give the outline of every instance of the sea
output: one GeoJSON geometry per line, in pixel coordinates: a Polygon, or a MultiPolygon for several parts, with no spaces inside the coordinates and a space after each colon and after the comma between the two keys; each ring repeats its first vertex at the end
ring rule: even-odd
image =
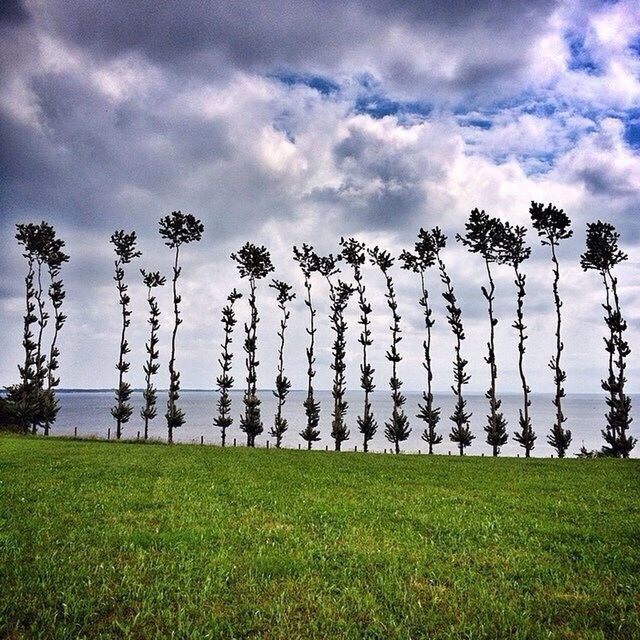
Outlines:
{"type": "MultiPolygon", "coordinates": [[[[59,392],[60,410],[51,435],[73,435],[106,438],[115,436],[115,422],[109,411],[114,402],[114,391],[67,391],[59,392]]],[[[571,430],[573,437],[567,456],[576,455],[583,444],[588,450],[599,449],[603,443],[601,431],[604,427],[606,407],[604,394],[567,394],[563,401],[563,409],[567,419],[564,427],[571,430]]],[[[217,391],[181,391],[178,404],[186,413],[186,423],[174,432],[174,441],[190,443],[220,444],[220,431],[212,424],[216,413],[217,391]]],[[[530,412],[537,437],[532,456],[550,457],[555,451],[546,441],[554,419],[554,408],[551,394],[532,394],[530,412]]],[[[465,395],[468,409],[472,414],[470,425],[476,440],[465,450],[468,455],[491,455],[491,447],[485,442],[486,435],[483,429],[487,422],[488,402],[484,395],[465,395]]],[[[307,447],[299,434],[306,422],[303,404],[307,392],[294,390],[288,396],[283,410],[290,426],[283,439],[283,446],[291,448],[307,447]]],[[[405,453],[425,453],[428,445],[420,438],[425,426],[416,416],[422,397],[420,393],[406,393],[405,411],[410,419],[411,435],[401,446],[405,453]]],[[[369,445],[370,451],[390,452],[391,443],[385,438],[384,424],[390,417],[392,404],[388,393],[377,391],[371,395],[373,412],[378,422],[378,431],[369,445]]],[[[436,394],[435,405],[441,407],[441,419],[436,429],[443,435],[443,442],[435,448],[434,453],[457,455],[457,447],[448,437],[452,424],[449,418],[453,410],[454,398],[453,394],[436,394]]],[[[363,395],[361,391],[348,391],[345,396],[349,404],[346,420],[351,436],[343,445],[343,450],[362,449],[362,437],[357,428],[356,418],[362,410],[363,395]]],[[[330,433],[332,399],[330,391],[316,391],[315,395],[321,406],[320,422],[321,440],[312,444],[314,449],[334,448],[330,433]]],[[[274,440],[269,434],[276,408],[276,399],[270,390],[259,391],[264,432],[256,440],[256,446],[273,446],[274,440]]],[[[240,429],[239,417],[242,411],[242,390],[231,391],[233,423],[226,434],[229,445],[243,446],[247,437],[240,429]]],[[[143,404],[142,392],[134,391],[131,402],[135,410],[129,422],[123,425],[123,438],[133,439],[143,436],[143,422],[139,412],[143,404]]],[[[503,413],[508,422],[509,434],[518,429],[518,415],[522,402],[521,395],[501,395],[503,413]]],[[[164,416],[166,393],[158,392],[158,416],[150,423],[149,438],[167,441],[167,430],[164,416]]],[[[511,438],[501,449],[501,455],[514,457],[523,454],[523,449],[511,438]]],[[[630,432],[640,439],[640,424],[633,422],[630,432]]],[[[640,405],[640,394],[631,398],[634,409],[640,405]]],[[[640,445],[633,451],[633,457],[638,457],[640,445]]]]}

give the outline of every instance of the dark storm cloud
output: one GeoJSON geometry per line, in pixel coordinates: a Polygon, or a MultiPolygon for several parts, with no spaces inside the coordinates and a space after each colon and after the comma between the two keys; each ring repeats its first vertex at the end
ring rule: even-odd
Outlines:
{"type": "Polygon", "coordinates": [[[134,2],[119,0],[103,3],[65,0],[49,3],[40,17],[46,28],[61,37],[107,58],[135,52],[164,67],[175,69],[176,73],[210,78],[226,74],[231,68],[270,73],[273,69],[312,71],[352,72],[357,64],[371,68],[398,89],[422,92],[456,90],[476,92],[507,76],[512,76],[526,61],[531,44],[545,26],[545,21],[557,4],[552,0],[517,3],[442,1],[414,2],[379,0],[373,2],[292,0],[276,3],[236,3],[187,0],[178,5],[145,0],[134,2]],[[407,53],[419,41],[429,57],[446,42],[455,43],[446,57],[416,59],[407,53]],[[450,62],[455,65],[445,72],[439,66],[450,62]]]}
{"type": "Polygon", "coordinates": [[[4,25],[19,25],[29,21],[30,15],[22,0],[4,0],[0,5],[0,28],[4,25]]]}

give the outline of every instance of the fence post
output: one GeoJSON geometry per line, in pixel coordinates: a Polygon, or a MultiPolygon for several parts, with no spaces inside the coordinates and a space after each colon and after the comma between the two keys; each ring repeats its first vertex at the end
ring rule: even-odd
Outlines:
{"type": "Polygon", "coordinates": [[[111,430],[111,428],[108,428],[108,440],[110,440],[111,430]]]}
{"type": "Polygon", "coordinates": [[[325,445],[325,451],[328,451],[328,445],[325,445]]]}
{"type": "Polygon", "coordinates": [[[234,438],[233,441],[233,447],[236,447],[236,438],[234,438]]]}
{"type": "Polygon", "coordinates": [[[421,455],[421,451],[419,448],[418,453],[418,455],[421,455]]]}
{"type": "Polygon", "coordinates": [[[270,443],[268,439],[266,443],[266,448],[269,449],[270,443]]]}
{"type": "Polygon", "coordinates": [[[74,438],[77,438],[77,427],[74,427],[74,438]]]}
{"type": "Polygon", "coordinates": [[[137,434],[137,440],[140,440],[140,431],[138,431],[137,434]]]}
{"type": "Polygon", "coordinates": [[[355,445],[354,448],[354,452],[357,452],[357,445],[355,445]]]}
{"type": "Polygon", "coordinates": [[[205,436],[201,435],[200,440],[200,445],[203,445],[204,443],[204,437],[205,436]]]}
{"type": "Polygon", "coordinates": [[[448,451],[448,455],[450,456],[451,455],[451,451],[449,449],[448,451]]]}

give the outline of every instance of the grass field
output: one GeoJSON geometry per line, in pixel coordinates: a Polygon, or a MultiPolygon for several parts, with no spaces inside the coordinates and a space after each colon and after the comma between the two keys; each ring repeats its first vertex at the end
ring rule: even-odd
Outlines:
{"type": "Polygon", "coordinates": [[[11,638],[367,638],[640,638],[640,461],[600,460],[503,459],[382,455],[130,444],[0,436],[0,636],[11,638]]]}

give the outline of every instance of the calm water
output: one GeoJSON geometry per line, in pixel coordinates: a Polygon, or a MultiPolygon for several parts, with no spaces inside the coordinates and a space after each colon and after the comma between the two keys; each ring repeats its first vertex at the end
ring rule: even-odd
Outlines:
{"type": "MultiPolygon", "coordinates": [[[[113,392],[70,392],[59,394],[61,408],[54,429],[54,434],[72,434],[77,426],[79,435],[107,436],[107,428],[116,426],[109,411],[113,403],[113,392]]],[[[576,453],[583,442],[588,449],[600,448],[602,444],[600,432],[604,424],[605,403],[603,395],[569,394],[565,399],[563,407],[568,420],[565,426],[572,430],[573,439],[569,454],[576,453]]],[[[187,423],[175,432],[175,439],[184,442],[199,441],[203,435],[206,443],[220,443],[219,431],[212,425],[218,393],[186,391],[181,394],[180,405],[186,413],[187,423]]],[[[538,436],[533,456],[549,456],[554,452],[546,442],[546,436],[554,420],[550,394],[533,394],[531,412],[534,428],[538,436]]],[[[467,452],[471,455],[490,454],[491,448],[485,442],[483,427],[486,423],[487,401],[482,395],[468,395],[468,409],[473,412],[471,427],[476,438],[467,452]]],[[[306,446],[298,434],[305,422],[303,405],[304,391],[291,391],[284,408],[290,426],[284,438],[285,445],[289,447],[306,446]]],[[[419,393],[407,393],[406,410],[413,429],[409,439],[403,445],[403,450],[415,452],[419,450],[425,451],[426,445],[419,437],[425,425],[414,417],[421,397],[419,393]]],[[[373,410],[380,427],[369,448],[382,451],[390,446],[384,435],[384,421],[390,414],[391,404],[387,394],[376,392],[373,396],[373,410]]],[[[448,418],[453,409],[453,395],[436,395],[436,401],[442,408],[439,432],[444,434],[444,442],[435,449],[437,453],[457,452],[455,444],[450,442],[447,435],[452,424],[448,418]]],[[[343,444],[344,448],[361,447],[361,437],[354,422],[361,408],[362,396],[357,390],[346,393],[349,404],[347,423],[351,430],[351,439],[343,444]]],[[[316,395],[321,404],[321,441],[314,444],[314,448],[332,447],[333,441],[329,436],[330,427],[331,395],[329,391],[318,391],[316,395]]],[[[276,403],[271,391],[261,391],[262,415],[265,431],[257,440],[258,446],[266,446],[268,429],[272,426],[276,403]]],[[[139,413],[143,401],[141,391],[133,394],[132,400],[135,410],[130,422],[124,425],[124,437],[135,438],[143,426],[139,413]]],[[[242,391],[232,392],[234,422],[228,433],[229,442],[236,438],[239,445],[244,442],[244,434],[240,431],[238,417],[242,409],[242,391]]],[[[516,395],[504,395],[502,409],[509,423],[509,431],[516,429],[521,398],[516,395]]],[[[150,434],[153,438],[166,439],[166,426],[163,415],[166,396],[159,392],[159,416],[151,423],[150,434]]],[[[511,439],[502,449],[502,454],[514,456],[523,450],[511,439]]],[[[640,396],[633,396],[633,407],[638,407],[640,396]]],[[[636,422],[632,426],[632,433],[638,437],[636,422]]]]}

